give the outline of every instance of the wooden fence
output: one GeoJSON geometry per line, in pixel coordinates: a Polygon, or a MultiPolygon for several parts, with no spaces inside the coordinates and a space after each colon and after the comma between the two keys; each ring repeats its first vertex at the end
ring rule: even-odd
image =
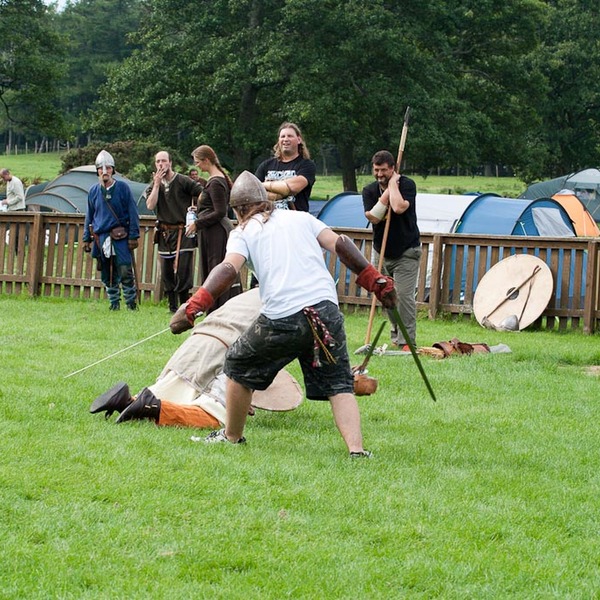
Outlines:
{"type": "MultiPolygon", "coordinates": [[[[471,319],[473,298],[478,283],[489,268],[513,253],[529,253],[538,256],[548,264],[554,279],[554,288],[549,304],[534,326],[550,329],[581,329],[586,333],[592,333],[597,329],[600,318],[599,299],[599,238],[547,238],[512,236],[508,237],[453,234],[422,234],[423,252],[416,296],[419,309],[426,310],[432,320],[443,313],[471,319]]],[[[37,212],[0,213],[0,291],[5,294],[23,294],[78,298],[102,298],[104,290],[94,261],[84,251],[81,243],[84,223],[84,215],[37,212]]],[[[159,302],[163,296],[160,281],[160,267],[153,239],[154,218],[141,216],[141,232],[139,246],[134,255],[138,273],[142,302],[159,302]]],[[[340,302],[348,307],[370,306],[370,295],[356,285],[354,275],[333,256],[326,254],[324,258],[336,282],[340,302]]],[[[365,229],[338,229],[353,239],[358,248],[370,259],[372,251],[372,231],[365,229]]],[[[196,264],[195,285],[200,283],[199,265],[196,264]]],[[[247,281],[247,274],[243,273],[243,281],[247,281]]]]}

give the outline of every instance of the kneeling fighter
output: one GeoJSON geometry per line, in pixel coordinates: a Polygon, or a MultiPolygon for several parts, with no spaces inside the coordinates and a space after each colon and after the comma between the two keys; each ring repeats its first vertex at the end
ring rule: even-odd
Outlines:
{"type": "Polygon", "coordinates": [[[395,306],[396,299],[392,278],[382,276],[358,250],[350,239],[338,235],[308,212],[278,210],[268,201],[265,189],[255,176],[245,170],[237,179],[231,191],[230,202],[239,224],[229,237],[226,255],[222,263],[213,269],[204,283],[187,303],[181,306],[171,320],[171,329],[176,333],[192,328],[196,315],[208,311],[218,297],[231,286],[246,260],[260,282],[259,291],[262,303],[260,314],[254,322],[227,351],[223,370],[227,376],[226,399],[226,427],[212,433],[206,438],[207,442],[244,443],[243,433],[254,390],[265,390],[283,367],[297,358],[302,369],[307,399],[330,401],[335,423],[352,457],[371,456],[363,447],[358,405],[353,392],[353,379],[347,351],[343,316],[339,310],[335,284],[325,264],[323,249],[336,253],[345,265],[358,275],[357,283],[377,296],[386,309],[395,306]]]}

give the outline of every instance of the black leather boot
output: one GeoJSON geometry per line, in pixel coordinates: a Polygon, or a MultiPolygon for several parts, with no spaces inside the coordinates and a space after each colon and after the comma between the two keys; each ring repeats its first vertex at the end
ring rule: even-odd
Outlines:
{"type": "Polygon", "coordinates": [[[90,413],[94,414],[99,412],[106,411],[105,418],[108,419],[115,411],[121,413],[130,405],[133,400],[130,394],[128,385],[124,382],[120,382],[94,400],[90,408],[90,413]]]}
{"type": "Polygon", "coordinates": [[[189,291],[185,291],[179,292],[179,305],[186,303],[189,300],[190,296],[189,291]]]}
{"type": "Polygon", "coordinates": [[[175,313],[176,312],[178,307],[177,300],[177,296],[176,292],[167,292],[168,301],[169,305],[169,309],[171,313],[175,313]]]}
{"type": "Polygon", "coordinates": [[[144,388],[138,395],[136,399],[121,413],[116,423],[120,423],[131,420],[148,419],[158,422],[160,414],[161,402],[148,388],[144,388]]]}

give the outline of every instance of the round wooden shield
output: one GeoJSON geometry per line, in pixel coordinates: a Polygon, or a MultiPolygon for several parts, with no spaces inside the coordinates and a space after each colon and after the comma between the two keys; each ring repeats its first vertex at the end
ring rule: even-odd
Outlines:
{"type": "Polygon", "coordinates": [[[550,269],[546,263],[533,255],[517,254],[509,257],[497,263],[486,273],[477,286],[473,301],[473,310],[478,322],[485,327],[502,330],[522,330],[535,321],[542,313],[548,304],[553,290],[553,278],[550,269]]]}
{"type": "Polygon", "coordinates": [[[272,383],[266,390],[262,391],[258,390],[253,393],[252,404],[255,408],[271,411],[288,411],[293,410],[298,407],[304,398],[304,394],[300,386],[293,376],[288,373],[284,368],[277,375],[272,383]]]}

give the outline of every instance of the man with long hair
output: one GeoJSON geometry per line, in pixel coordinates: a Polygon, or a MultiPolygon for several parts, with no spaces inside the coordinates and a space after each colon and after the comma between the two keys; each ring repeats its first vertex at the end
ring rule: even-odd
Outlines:
{"type": "Polygon", "coordinates": [[[239,225],[230,235],[224,261],[212,270],[207,279],[185,306],[181,307],[171,319],[171,329],[176,334],[191,328],[197,315],[208,311],[220,295],[229,289],[243,265],[248,262],[260,282],[259,290],[262,304],[260,315],[229,349],[225,360],[224,371],[227,376],[226,401],[226,427],[208,436],[206,442],[244,443],[243,433],[253,391],[266,389],[281,369],[297,358],[302,370],[307,398],[330,402],[335,422],[352,457],[371,456],[363,447],[358,405],[353,392],[354,381],[347,350],[343,316],[339,309],[335,283],[325,264],[323,250],[335,253],[348,268],[358,275],[357,283],[375,294],[385,307],[394,307],[396,299],[392,280],[381,275],[358,250],[351,240],[334,232],[322,222],[306,212],[279,210],[268,200],[265,188],[255,176],[246,171],[238,177],[231,190],[230,203],[236,213],[239,225]],[[297,260],[298,248],[302,248],[302,261],[297,260]]]}
{"type": "Polygon", "coordinates": [[[285,122],[279,127],[277,144],[273,147],[274,156],[261,163],[256,171],[255,175],[263,184],[267,192],[269,200],[276,202],[279,208],[290,208],[301,211],[308,211],[310,194],[315,181],[316,173],[316,165],[310,158],[310,153],[305,143],[300,130],[296,124],[289,122],[285,122]]]}

